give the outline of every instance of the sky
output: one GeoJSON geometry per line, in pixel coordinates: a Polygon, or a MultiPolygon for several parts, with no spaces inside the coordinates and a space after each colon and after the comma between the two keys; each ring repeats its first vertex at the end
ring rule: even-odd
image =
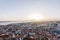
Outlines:
{"type": "Polygon", "coordinates": [[[60,0],[0,0],[0,21],[13,21],[11,20],[16,21],[25,20],[29,20],[29,15],[30,17],[33,13],[33,16],[35,14],[39,14],[41,17],[42,15],[44,19],[51,19],[55,20],[56,19],[60,20],[60,0]]]}

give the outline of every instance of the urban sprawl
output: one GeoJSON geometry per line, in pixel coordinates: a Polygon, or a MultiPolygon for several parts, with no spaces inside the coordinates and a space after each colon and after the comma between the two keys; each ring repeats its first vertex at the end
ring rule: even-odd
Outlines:
{"type": "Polygon", "coordinates": [[[0,40],[60,40],[60,22],[58,21],[47,21],[43,22],[34,22],[20,23],[13,23],[5,25],[0,25],[0,40]]]}

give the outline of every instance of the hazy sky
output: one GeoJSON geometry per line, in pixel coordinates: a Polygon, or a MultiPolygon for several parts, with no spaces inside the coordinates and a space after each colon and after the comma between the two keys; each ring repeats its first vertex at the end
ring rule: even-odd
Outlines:
{"type": "Polygon", "coordinates": [[[38,13],[44,16],[44,18],[48,18],[57,19],[55,18],[60,19],[60,0],[0,0],[0,20],[6,20],[4,21],[13,20],[19,20],[24,19],[25,20],[29,18],[28,16],[31,14],[35,14],[33,13],[37,14],[38,13]]]}

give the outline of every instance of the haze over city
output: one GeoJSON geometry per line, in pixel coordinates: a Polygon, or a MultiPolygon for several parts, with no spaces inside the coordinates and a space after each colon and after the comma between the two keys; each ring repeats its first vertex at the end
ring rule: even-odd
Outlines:
{"type": "Polygon", "coordinates": [[[60,0],[0,0],[0,21],[15,21],[28,20],[44,20],[42,19],[47,20],[60,20],[60,0]]]}
{"type": "Polygon", "coordinates": [[[60,40],[60,0],[0,0],[0,40],[60,40]]]}

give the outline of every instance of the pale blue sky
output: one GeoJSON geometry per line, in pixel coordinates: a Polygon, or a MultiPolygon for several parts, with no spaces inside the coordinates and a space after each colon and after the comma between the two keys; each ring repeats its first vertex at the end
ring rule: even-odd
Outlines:
{"type": "Polygon", "coordinates": [[[6,21],[13,20],[17,20],[24,19],[28,19],[28,15],[32,14],[33,13],[37,13],[41,14],[46,18],[55,18],[60,19],[60,0],[0,0],[0,20],[8,20],[6,21]]]}

